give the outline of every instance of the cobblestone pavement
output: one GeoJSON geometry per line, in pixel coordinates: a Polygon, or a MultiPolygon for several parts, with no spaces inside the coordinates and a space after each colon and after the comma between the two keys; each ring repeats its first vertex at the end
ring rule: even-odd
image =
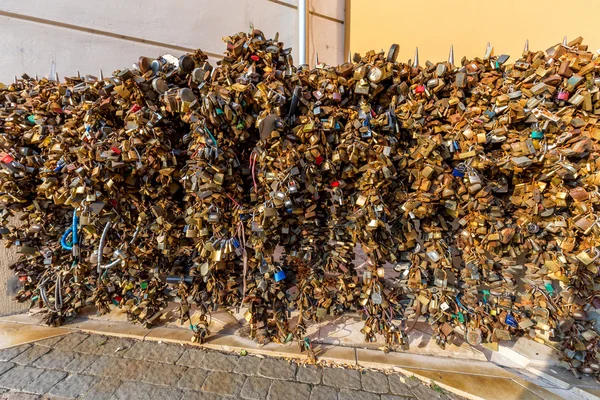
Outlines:
{"type": "Polygon", "coordinates": [[[229,354],[195,347],[76,333],[0,350],[0,399],[70,399],[74,398],[95,399],[173,399],[212,399],[359,400],[391,400],[411,398],[426,400],[456,398],[438,387],[425,385],[415,378],[407,377],[397,373],[386,374],[376,370],[361,370],[323,366],[304,366],[281,359],[229,354]]]}

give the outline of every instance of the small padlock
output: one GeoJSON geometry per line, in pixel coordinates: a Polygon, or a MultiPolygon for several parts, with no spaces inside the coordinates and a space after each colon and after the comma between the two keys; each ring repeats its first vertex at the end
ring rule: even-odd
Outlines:
{"type": "Polygon", "coordinates": [[[467,332],[466,339],[468,343],[474,346],[481,344],[482,340],[482,334],[481,330],[477,328],[478,329],[469,329],[467,332]]]}
{"type": "Polygon", "coordinates": [[[376,285],[375,284],[373,293],[371,295],[371,300],[372,300],[374,304],[378,305],[382,304],[383,300],[383,298],[381,294],[381,289],[379,285],[376,285]]]}
{"type": "Polygon", "coordinates": [[[288,192],[292,194],[296,194],[298,192],[298,188],[296,182],[293,180],[291,180],[288,184],[288,192]]]}
{"type": "Polygon", "coordinates": [[[455,167],[452,172],[452,176],[459,178],[463,178],[465,175],[464,168],[463,168],[460,166],[456,167],[455,167]]]}
{"type": "Polygon", "coordinates": [[[279,269],[279,270],[275,272],[274,277],[275,282],[279,282],[285,279],[286,277],[286,276],[285,272],[281,269],[279,269]]]}
{"type": "Polygon", "coordinates": [[[279,191],[275,194],[275,198],[278,200],[283,202],[285,200],[286,196],[284,192],[280,191],[279,191]]]}
{"type": "Polygon", "coordinates": [[[479,175],[475,172],[472,171],[468,173],[468,178],[470,183],[473,184],[480,184],[481,182],[479,175]]]}
{"type": "Polygon", "coordinates": [[[82,226],[91,224],[91,220],[89,212],[83,212],[79,218],[79,221],[82,226]]]}
{"type": "Polygon", "coordinates": [[[209,212],[208,214],[207,221],[208,223],[215,224],[219,222],[220,220],[220,216],[218,212],[209,212]]]}
{"type": "Polygon", "coordinates": [[[567,101],[569,98],[569,92],[564,91],[560,91],[557,96],[557,99],[563,101],[567,101]]]}
{"type": "Polygon", "coordinates": [[[506,316],[505,321],[506,325],[507,325],[513,328],[518,328],[518,324],[515,318],[509,313],[507,313],[506,316]]]}
{"type": "Polygon", "coordinates": [[[257,286],[260,290],[265,291],[267,290],[268,286],[267,282],[263,279],[261,279],[257,286]]]}
{"type": "Polygon", "coordinates": [[[531,138],[537,140],[542,140],[544,138],[544,134],[543,132],[534,130],[531,134],[531,138]]]}

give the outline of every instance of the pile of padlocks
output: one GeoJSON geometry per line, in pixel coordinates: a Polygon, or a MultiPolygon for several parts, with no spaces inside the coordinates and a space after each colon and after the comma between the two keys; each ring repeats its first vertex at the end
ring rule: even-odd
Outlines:
{"type": "Polygon", "coordinates": [[[62,82],[25,76],[0,90],[0,108],[2,237],[19,248],[21,257],[12,267],[24,285],[16,298],[46,310],[47,323],[59,324],[90,304],[103,314],[113,305],[126,309],[130,318],[147,326],[157,322],[171,299],[178,298],[181,321],[189,321],[196,341],[206,340],[211,311],[219,307],[245,310],[251,336],[260,342],[296,340],[307,348],[306,323],[354,311],[363,315],[365,340],[372,341],[382,334],[390,350],[404,347],[418,318],[431,323],[439,346],[463,340],[476,345],[527,336],[562,349],[566,365],[576,373],[600,375],[599,331],[600,327],[600,192],[600,62],[579,39],[536,52],[527,50],[511,64],[507,55],[494,56],[490,46],[482,59],[419,64],[418,57],[408,63],[397,62],[397,44],[387,54],[370,52],[334,68],[319,62],[315,68],[296,67],[284,45],[254,30],[224,38],[227,48],[225,56],[214,69],[201,51],[176,58],[166,55],[153,60],[142,56],[133,68],[115,71],[111,77],[72,77],[62,82]],[[356,244],[361,246],[369,260],[361,269],[354,265],[356,244]],[[200,323],[191,324],[190,309],[200,309],[200,323]],[[21,226],[5,225],[10,215],[19,215],[21,226]],[[299,323],[290,324],[290,310],[298,311],[299,323]],[[398,276],[391,280],[385,264],[390,263],[398,276]]]}

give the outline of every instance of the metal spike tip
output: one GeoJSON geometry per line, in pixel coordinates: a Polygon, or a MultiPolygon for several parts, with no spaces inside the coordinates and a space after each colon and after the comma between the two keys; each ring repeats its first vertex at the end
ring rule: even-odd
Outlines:
{"type": "Polygon", "coordinates": [[[81,78],[80,71],[78,71],[77,74],[78,78],[81,78]]]}
{"type": "Polygon", "coordinates": [[[417,68],[419,65],[419,60],[418,47],[416,47],[415,54],[412,66],[414,67],[412,68],[417,68]]]}
{"type": "Polygon", "coordinates": [[[319,56],[317,51],[316,53],[316,62],[315,67],[319,65],[319,56]]]}
{"type": "Polygon", "coordinates": [[[104,80],[102,68],[101,70],[100,68],[99,73],[100,80],[104,80]]]}
{"type": "Polygon", "coordinates": [[[349,51],[348,54],[348,63],[350,63],[352,59],[351,56],[351,51],[349,51]]]}
{"type": "Polygon", "coordinates": [[[524,46],[523,53],[525,53],[529,52],[529,42],[527,38],[524,46]]]}
{"type": "Polygon", "coordinates": [[[454,56],[453,45],[451,44],[449,52],[448,63],[452,66],[454,66],[454,56]]]}
{"type": "Polygon", "coordinates": [[[58,82],[59,82],[59,77],[57,72],[55,72],[55,81],[58,82]]]}
{"type": "Polygon", "coordinates": [[[562,45],[566,47],[567,45],[567,36],[564,36],[562,43],[562,45]]]}
{"type": "Polygon", "coordinates": [[[484,56],[484,60],[488,60],[491,56],[493,51],[493,48],[490,42],[488,42],[486,46],[485,54],[484,56]]]}

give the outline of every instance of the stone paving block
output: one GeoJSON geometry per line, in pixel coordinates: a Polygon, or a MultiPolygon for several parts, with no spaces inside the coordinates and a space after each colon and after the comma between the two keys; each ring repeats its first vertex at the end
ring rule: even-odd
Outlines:
{"type": "Polygon", "coordinates": [[[337,395],[338,391],[337,389],[329,386],[318,385],[313,387],[311,393],[310,400],[324,400],[337,399],[337,395]]]}
{"type": "Polygon", "coordinates": [[[402,382],[411,389],[415,388],[422,385],[423,383],[417,378],[413,376],[408,377],[400,376],[399,374],[399,380],[402,382]]]}
{"type": "Polygon", "coordinates": [[[67,373],[63,371],[46,370],[36,379],[26,384],[22,389],[24,392],[28,392],[42,395],[51,389],[55,385],[66,377],[67,373]]]}
{"type": "Polygon", "coordinates": [[[175,384],[183,374],[187,368],[183,366],[173,365],[157,365],[156,364],[146,368],[140,380],[150,384],[162,386],[171,386],[175,384]]]}
{"type": "Polygon", "coordinates": [[[152,396],[156,390],[156,387],[148,384],[137,382],[123,382],[116,390],[113,395],[113,398],[119,400],[148,400],[152,396]]]}
{"type": "Polygon", "coordinates": [[[21,390],[25,385],[34,380],[38,378],[44,371],[44,370],[31,367],[27,366],[16,365],[15,367],[9,370],[0,376],[0,387],[15,390],[21,390]]]}
{"type": "Polygon", "coordinates": [[[107,341],[102,345],[98,349],[99,354],[115,356],[116,357],[123,357],[125,354],[136,342],[135,340],[126,338],[109,337],[107,341]]]}
{"type": "Polygon", "coordinates": [[[0,361],[9,361],[16,357],[25,351],[32,347],[32,345],[30,344],[23,344],[25,345],[21,345],[7,348],[3,349],[0,349],[0,361]]]}
{"type": "Polygon", "coordinates": [[[108,337],[100,335],[90,335],[73,348],[73,351],[90,354],[98,354],[98,348],[100,347],[108,341],[108,337]]]}
{"type": "Polygon", "coordinates": [[[37,346],[32,346],[11,360],[13,362],[24,365],[31,365],[39,358],[50,351],[51,349],[47,347],[37,346]]]}
{"type": "Polygon", "coordinates": [[[124,380],[141,381],[144,375],[148,369],[153,368],[162,368],[165,364],[158,364],[146,361],[134,360],[129,360],[129,363],[125,364],[128,366],[122,371],[122,374],[118,377],[124,380]]]}
{"type": "Polygon", "coordinates": [[[265,358],[261,364],[259,370],[259,375],[265,377],[274,379],[287,380],[294,380],[296,372],[297,365],[281,359],[265,358]]]}
{"type": "MultiPolygon", "coordinates": [[[[410,391],[409,380],[405,378],[404,379],[407,383],[402,382],[401,377],[399,374],[388,375],[389,386],[390,384],[390,390],[393,394],[405,397],[414,397],[413,393],[410,391]]],[[[410,383],[412,387],[417,387],[420,383],[414,379],[410,379],[410,383]]]]}
{"type": "Polygon", "coordinates": [[[155,362],[159,362],[169,364],[174,364],[181,356],[185,350],[185,348],[181,346],[163,344],[155,342],[140,342],[138,341],[126,352],[122,355],[126,358],[130,358],[155,362]]]}
{"type": "Polygon", "coordinates": [[[0,362],[0,375],[1,375],[15,366],[16,364],[9,362],[0,362]]]}
{"type": "Polygon", "coordinates": [[[7,393],[0,395],[0,400],[36,400],[40,398],[38,395],[26,393],[12,392],[7,392],[7,393]]]}
{"type": "Polygon", "coordinates": [[[321,382],[322,374],[322,368],[312,365],[308,365],[304,366],[298,366],[296,374],[296,380],[305,383],[318,384],[321,382]]]}
{"type": "Polygon", "coordinates": [[[203,384],[208,374],[208,371],[202,369],[196,368],[189,368],[184,372],[182,376],[177,383],[177,387],[187,390],[201,390],[203,384]]]}
{"type": "Polygon", "coordinates": [[[207,377],[202,387],[202,392],[208,392],[226,396],[237,396],[239,395],[246,378],[244,375],[236,374],[229,372],[213,371],[207,377]]]}
{"type": "Polygon", "coordinates": [[[113,395],[116,390],[122,383],[121,379],[111,378],[104,378],[97,381],[83,397],[86,400],[109,400],[113,398],[113,395]]]}
{"type": "Polygon", "coordinates": [[[175,388],[159,387],[161,388],[156,388],[150,400],[178,400],[182,399],[183,395],[183,391],[179,389],[175,388]]]}
{"type": "Polygon", "coordinates": [[[94,386],[97,382],[98,378],[91,376],[79,374],[72,374],[52,387],[48,392],[49,395],[54,396],[68,398],[76,398],[82,396],[94,386]]]}
{"type": "Polygon", "coordinates": [[[244,383],[241,391],[240,396],[245,399],[252,400],[262,400],[266,399],[272,381],[268,379],[259,377],[249,376],[244,383]]]}
{"type": "Polygon", "coordinates": [[[152,368],[161,368],[162,364],[157,365],[143,360],[138,360],[119,358],[107,356],[101,356],[98,360],[89,366],[84,372],[86,374],[103,377],[116,377],[123,380],[141,380],[147,369],[152,368]]]}
{"type": "Polygon", "coordinates": [[[363,370],[361,376],[362,389],[369,392],[376,393],[389,393],[390,389],[388,381],[388,377],[384,373],[377,371],[363,370]]]}
{"type": "Polygon", "coordinates": [[[405,400],[408,398],[413,398],[413,396],[404,396],[388,394],[382,394],[381,396],[381,400],[405,400]]]}
{"type": "Polygon", "coordinates": [[[53,337],[49,338],[34,342],[36,346],[37,345],[48,347],[53,347],[67,335],[60,335],[53,337]]]}
{"type": "Polygon", "coordinates": [[[239,373],[247,375],[257,375],[259,370],[260,365],[263,360],[262,358],[251,356],[242,356],[244,357],[239,357],[238,361],[233,371],[236,373],[239,373]]]}
{"type": "Polygon", "coordinates": [[[103,377],[117,377],[121,378],[121,375],[131,364],[130,360],[120,358],[116,358],[108,356],[101,356],[96,361],[83,371],[85,374],[103,377]]]}
{"type": "Polygon", "coordinates": [[[60,341],[56,343],[53,347],[57,349],[72,350],[78,346],[82,342],[87,339],[89,335],[81,333],[72,333],[67,335],[60,341]]]}
{"type": "Polygon", "coordinates": [[[272,383],[267,399],[272,400],[309,400],[310,396],[311,389],[310,385],[302,383],[286,381],[276,380],[272,382],[272,383]]]}
{"type": "Polygon", "coordinates": [[[236,366],[238,357],[233,355],[216,352],[208,352],[200,364],[203,369],[216,371],[229,372],[233,371],[234,367],[236,366]]]}
{"type": "Polygon", "coordinates": [[[338,400],[380,400],[380,395],[372,393],[361,391],[347,390],[341,389],[338,395],[338,400]]]}
{"type": "Polygon", "coordinates": [[[356,370],[341,368],[325,368],[323,371],[323,384],[341,389],[361,389],[360,378],[360,373],[356,370]]]}
{"type": "Polygon", "coordinates": [[[74,358],[68,364],[63,366],[63,369],[68,372],[75,373],[81,373],[91,365],[99,359],[99,356],[95,355],[79,353],[74,353],[74,358]]]}
{"type": "Polygon", "coordinates": [[[182,400],[233,400],[230,398],[226,398],[213,393],[194,391],[184,391],[183,394],[182,400]]]}
{"type": "Polygon", "coordinates": [[[74,350],[79,352],[91,354],[116,356],[117,357],[121,357],[137,342],[133,340],[125,338],[108,337],[99,335],[92,335],[80,343],[74,350]]]}
{"type": "Polygon", "coordinates": [[[198,349],[186,349],[179,359],[177,360],[176,364],[179,365],[196,368],[199,368],[206,354],[206,352],[202,350],[198,349]]]}
{"type": "Polygon", "coordinates": [[[4,393],[8,392],[8,389],[6,389],[0,388],[0,395],[4,394],[4,393]]]}
{"type": "Polygon", "coordinates": [[[65,366],[69,364],[74,358],[77,353],[70,351],[58,349],[52,349],[51,351],[43,355],[32,364],[36,367],[48,369],[63,370],[65,366]]]}
{"type": "Polygon", "coordinates": [[[420,384],[412,389],[411,390],[415,397],[420,400],[430,400],[447,399],[448,397],[444,394],[439,392],[424,384],[420,384]]]}

